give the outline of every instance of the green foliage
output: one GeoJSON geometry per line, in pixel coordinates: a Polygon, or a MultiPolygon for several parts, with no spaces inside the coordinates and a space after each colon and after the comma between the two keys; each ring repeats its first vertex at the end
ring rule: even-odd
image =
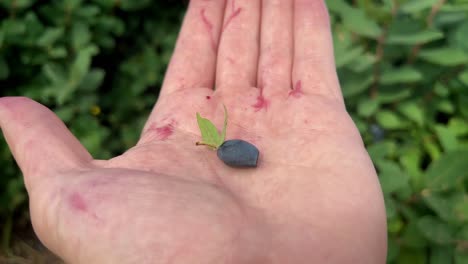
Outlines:
{"type": "Polygon", "coordinates": [[[387,207],[389,246],[388,263],[468,263],[468,193],[468,72],[465,66],[468,62],[468,11],[467,0],[388,0],[378,1],[360,0],[356,1],[328,0],[334,34],[337,68],[348,109],[359,128],[378,171],[387,207]],[[375,125],[383,131],[384,136],[378,134],[375,125]]]}
{"type": "MultiPolygon", "coordinates": [[[[53,0],[49,1],[29,0],[0,0],[0,96],[15,95],[22,95],[30,97],[52,108],[96,158],[105,159],[122,152],[135,144],[144,123],[156,99],[162,79],[176,39],[185,5],[182,1],[116,0],[53,0]]],[[[3,138],[0,135],[0,167],[2,171],[0,179],[0,251],[9,249],[13,228],[24,229],[22,216],[22,212],[27,212],[27,196],[23,186],[21,175],[15,164],[3,138]]]]}
{"type": "MultiPolygon", "coordinates": [[[[468,263],[468,167],[468,70],[465,66],[468,62],[468,6],[466,0],[327,0],[334,35],[336,64],[347,106],[362,135],[378,171],[386,203],[389,243],[388,263],[468,263]]],[[[0,95],[26,95],[51,107],[65,122],[96,158],[104,159],[120,153],[135,143],[143,124],[155,100],[176,38],[184,8],[182,1],[116,0],[0,0],[0,95]]],[[[0,140],[0,165],[2,172],[0,179],[0,224],[2,235],[2,248],[7,249],[10,242],[12,229],[21,221],[17,216],[26,211],[27,199],[21,178],[5,142],[0,140]]]]}

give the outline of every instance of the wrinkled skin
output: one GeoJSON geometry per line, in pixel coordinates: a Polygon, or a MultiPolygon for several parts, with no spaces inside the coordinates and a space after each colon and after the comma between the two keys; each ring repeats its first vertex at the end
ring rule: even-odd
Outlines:
{"type": "Polygon", "coordinates": [[[376,173],[356,128],[345,109],[335,70],[327,11],[322,0],[238,0],[234,2],[193,0],[190,4],[159,98],[137,145],[121,155],[110,160],[94,160],[79,142],[53,113],[45,107],[26,98],[12,97],[0,99],[0,125],[13,154],[23,172],[30,201],[31,218],[36,232],[43,243],[68,263],[380,263],[384,263],[386,254],[386,225],[384,205],[376,173]],[[222,128],[224,103],[229,111],[228,139],[240,138],[255,144],[260,150],[259,166],[255,169],[236,169],[225,166],[216,156],[216,152],[194,144],[200,137],[194,113],[199,112],[222,128]]]}

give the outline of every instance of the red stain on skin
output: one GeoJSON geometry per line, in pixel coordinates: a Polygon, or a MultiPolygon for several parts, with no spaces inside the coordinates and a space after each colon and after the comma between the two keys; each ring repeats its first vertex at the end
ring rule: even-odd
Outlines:
{"type": "Polygon", "coordinates": [[[232,0],[231,4],[232,12],[228,17],[223,27],[223,32],[227,27],[230,23],[231,23],[233,19],[239,15],[242,10],[242,8],[240,7],[236,9],[235,0],[232,0]]]}
{"type": "Polygon", "coordinates": [[[80,194],[76,192],[73,192],[70,196],[69,198],[69,202],[72,208],[78,211],[85,212],[87,212],[87,208],[88,208],[84,200],[80,194]]]}
{"type": "Polygon", "coordinates": [[[267,109],[269,105],[269,101],[264,97],[263,92],[263,86],[262,84],[259,88],[260,91],[258,97],[257,95],[257,100],[255,104],[251,106],[254,108],[255,112],[257,112],[263,109],[267,109]]]}
{"type": "Polygon", "coordinates": [[[255,104],[251,106],[255,109],[255,112],[257,112],[264,108],[267,109],[268,107],[269,102],[265,99],[263,95],[259,95],[255,104]]]}
{"type": "Polygon", "coordinates": [[[173,121],[169,122],[171,123],[158,127],[156,124],[152,124],[147,131],[148,132],[153,132],[156,134],[156,138],[154,139],[161,140],[165,140],[169,138],[173,133],[174,132],[174,128],[175,122],[173,121]]]}
{"type": "Polygon", "coordinates": [[[217,47],[215,39],[213,33],[213,25],[210,21],[206,16],[205,11],[207,11],[203,8],[200,12],[200,15],[204,25],[210,36],[212,50],[215,52],[216,52],[217,47]]]}
{"type": "Polygon", "coordinates": [[[235,62],[233,58],[229,57],[227,57],[227,61],[231,64],[235,64],[235,62]]]}
{"type": "Polygon", "coordinates": [[[209,100],[211,99],[211,96],[206,96],[206,99],[209,100]]]}
{"type": "Polygon", "coordinates": [[[294,89],[289,92],[289,97],[299,98],[304,94],[302,90],[302,83],[300,79],[299,81],[297,81],[295,86],[294,89]]]}

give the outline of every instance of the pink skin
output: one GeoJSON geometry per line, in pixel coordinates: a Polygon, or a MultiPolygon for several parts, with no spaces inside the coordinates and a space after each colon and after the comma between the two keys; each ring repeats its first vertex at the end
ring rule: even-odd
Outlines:
{"type": "Polygon", "coordinates": [[[234,18],[238,16],[242,10],[242,8],[241,7],[235,8],[235,0],[234,0],[231,2],[232,6],[231,4],[232,9],[232,13],[230,14],[226,20],[226,21],[223,27],[223,31],[227,28],[234,18]]]}
{"type": "Polygon", "coordinates": [[[203,23],[206,29],[210,36],[212,49],[215,53],[217,49],[217,45],[216,42],[214,38],[213,31],[213,25],[206,16],[205,12],[207,11],[203,8],[200,12],[200,15],[203,23]]]}
{"type": "Polygon", "coordinates": [[[298,80],[295,85],[294,89],[290,91],[288,96],[290,97],[299,98],[303,96],[304,94],[302,88],[302,84],[301,80],[298,80]]]}

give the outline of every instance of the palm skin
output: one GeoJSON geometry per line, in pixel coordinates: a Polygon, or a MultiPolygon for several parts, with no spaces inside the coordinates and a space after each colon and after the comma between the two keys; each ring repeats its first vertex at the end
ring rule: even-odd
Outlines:
{"type": "MultiPolygon", "coordinates": [[[[30,201],[31,218],[36,232],[45,245],[69,263],[384,263],[386,250],[385,212],[379,184],[373,167],[361,139],[344,106],[334,71],[300,75],[300,62],[286,56],[276,62],[247,68],[252,57],[261,57],[271,49],[259,48],[257,54],[243,52],[226,63],[220,62],[230,57],[230,38],[245,38],[247,44],[249,36],[236,35],[236,30],[249,23],[249,14],[281,13],[287,19],[287,12],[296,14],[293,19],[302,19],[297,9],[324,10],[322,1],[315,0],[289,1],[271,1],[261,6],[254,1],[240,0],[235,3],[220,1],[192,1],[159,99],[137,145],[121,155],[110,160],[94,160],[51,111],[31,100],[23,98],[0,98],[0,125],[16,159],[24,174],[30,201]],[[223,104],[229,113],[227,139],[244,139],[256,145],[260,151],[259,167],[254,169],[234,169],[223,164],[212,150],[194,144],[201,139],[195,116],[196,111],[212,120],[220,128],[223,121],[223,104]],[[231,21],[232,33],[226,25],[230,8],[236,10],[235,4],[242,7],[245,20],[237,29],[231,21]],[[205,34],[209,14],[212,36],[194,38],[191,43],[199,53],[191,53],[186,45],[187,32],[205,34]],[[210,55],[212,37],[220,34],[217,56],[210,55]],[[199,67],[182,58],[202,56],[199,67]],[[281,69],[292,67],[296,70],[283,74],[281,69]],[[200,71],[214,72],[200,77],[200,71]]],[[[326,17],[313,12],[316,25],[326,25],[326,17]]],[[[333,55],[328,54],[322,63],[332,65],[333,55]]],[[[301,30],[296,21],[295,30],[301,30]]]]}

